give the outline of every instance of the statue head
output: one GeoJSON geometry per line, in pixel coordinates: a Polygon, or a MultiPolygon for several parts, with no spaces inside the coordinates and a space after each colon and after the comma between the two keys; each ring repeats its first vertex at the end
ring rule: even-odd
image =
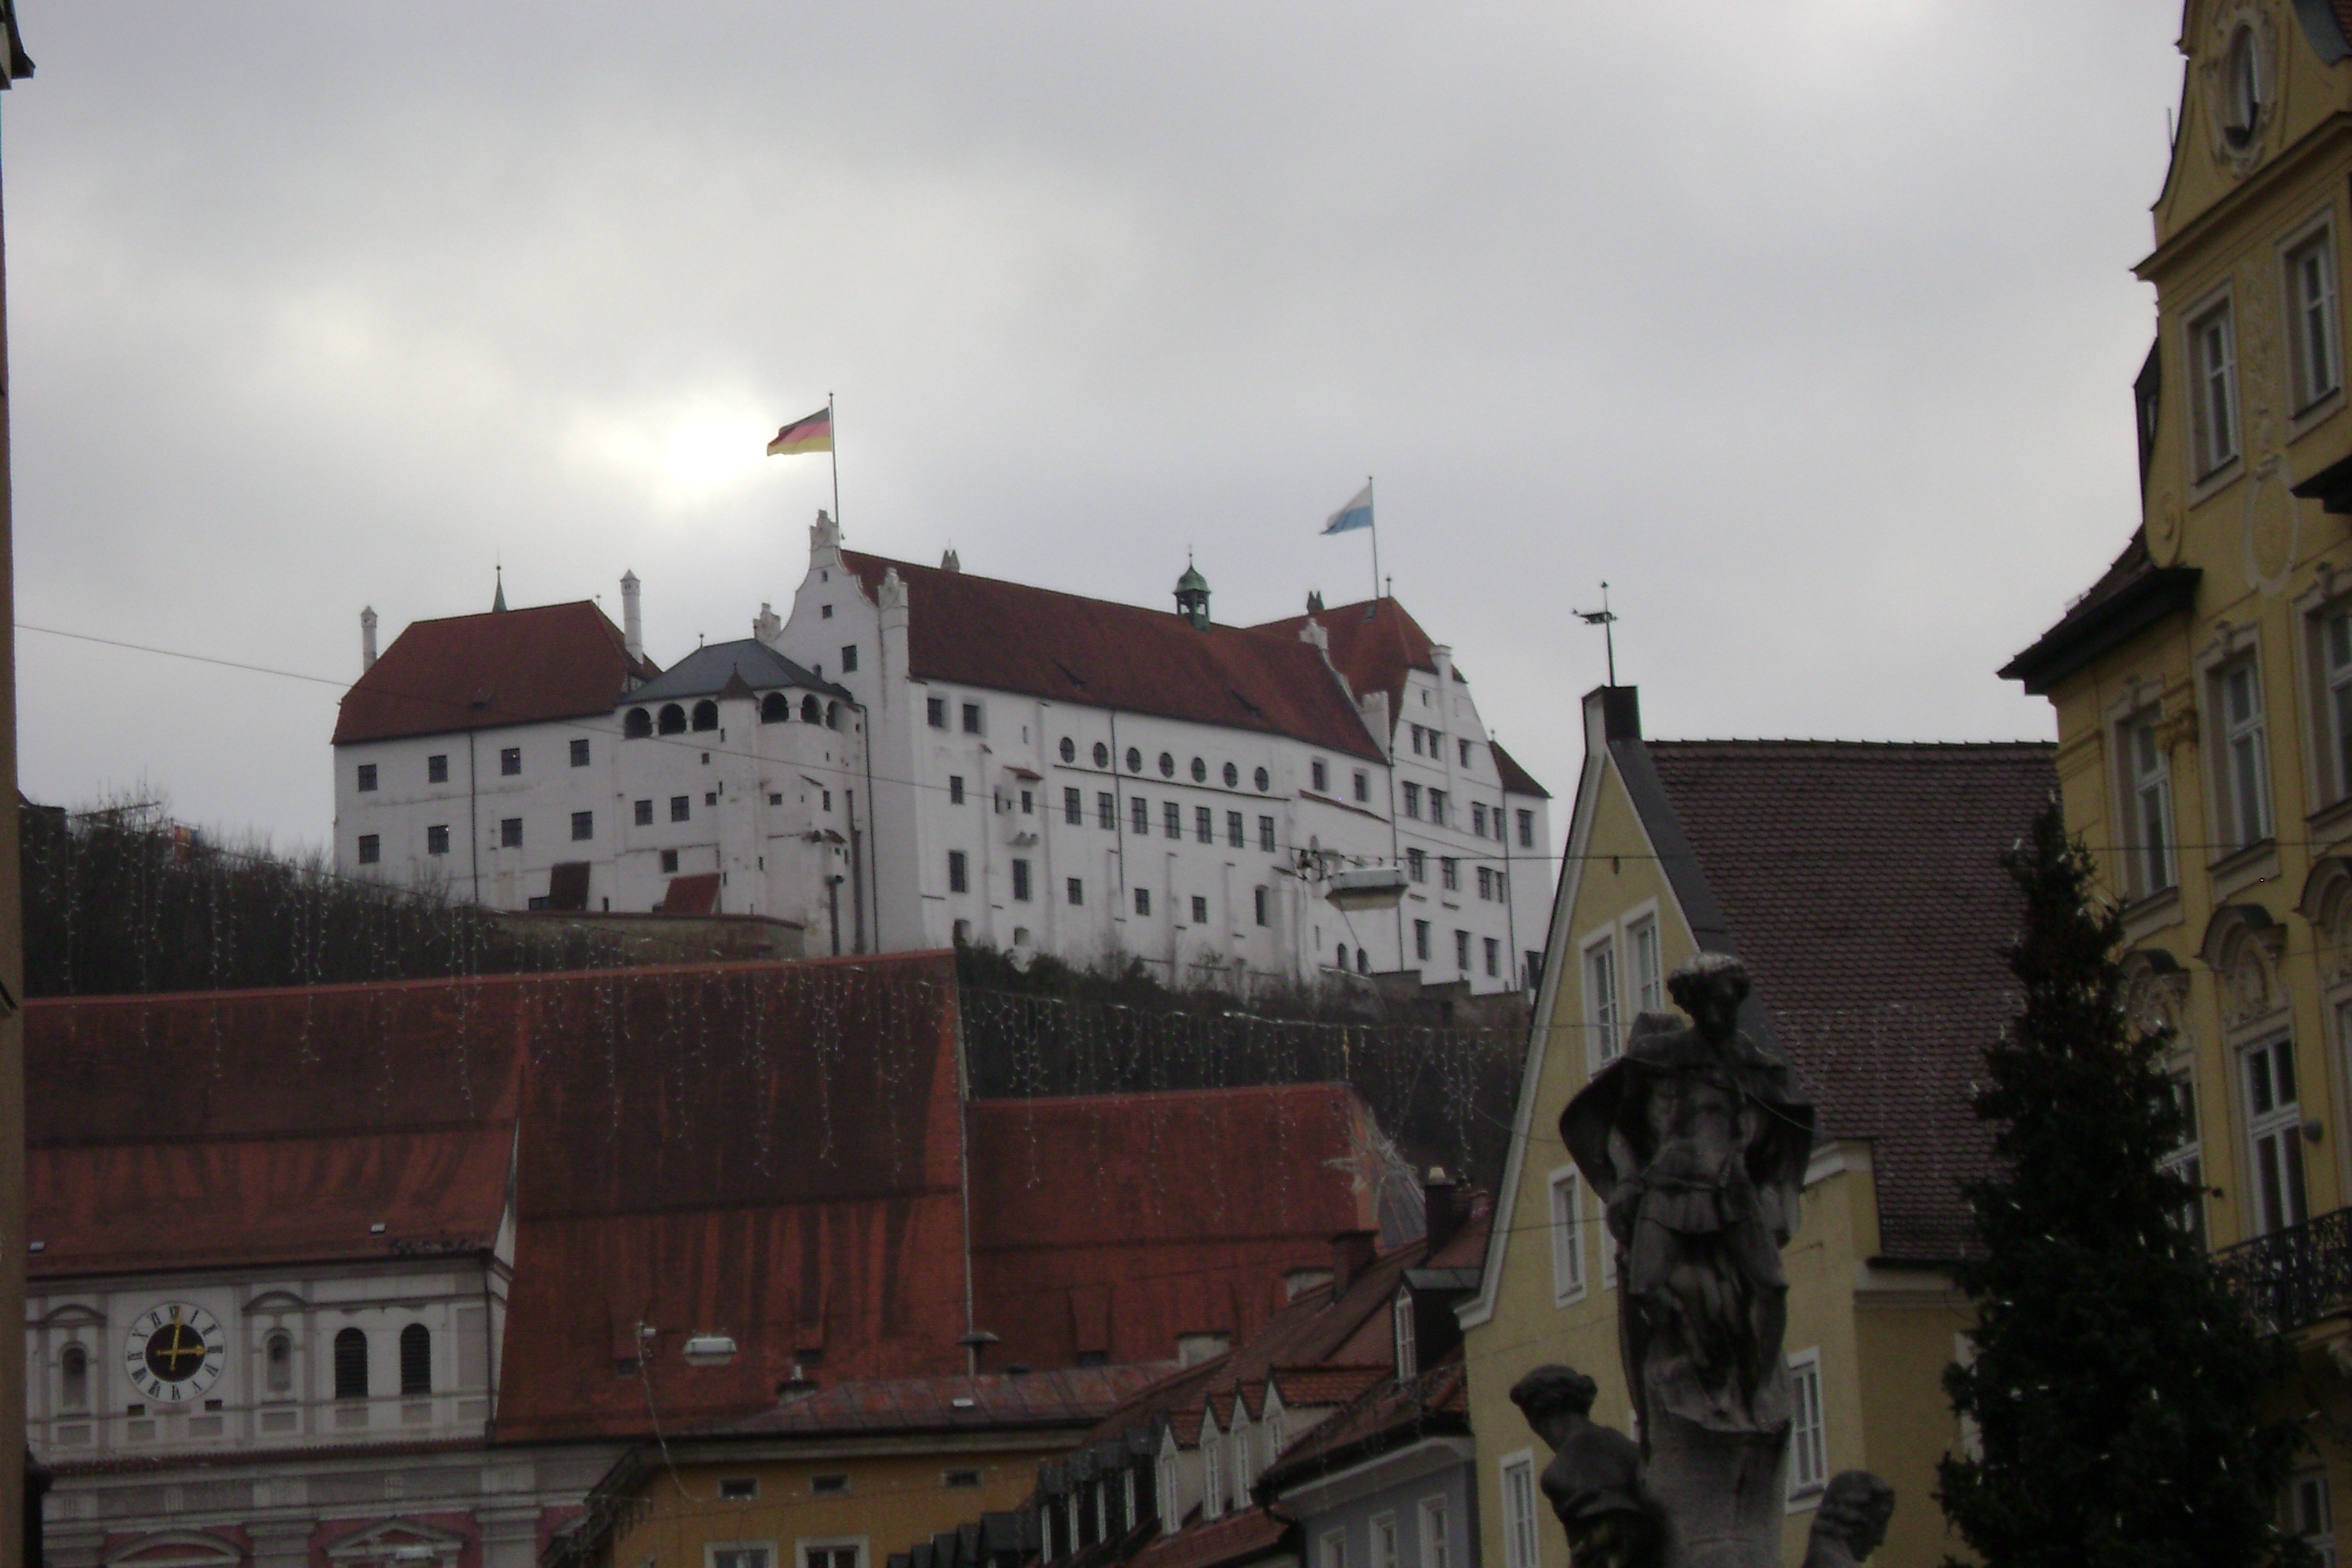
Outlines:
{"type": "Polygon", "coordinates": [[[1750,979],[1741,961],[1726,953],[1700,952],[1676,969],[1668,978],[1667,988],[1675,1002],[1692,1018],[1696,1034],[1711,1042],[1727,1042],[1734,1037],[1738,1008],[1750,991],[1750,979]]]}
{"type": "Polygon", "coordinates": [[[1537,1367],[1519,1379],[1509,1391],[1509,1397],[1521,1410],[1529,1426],[1553,1447],[1558,1448],[1570,1421],[1588,1418],[1598,1390],[1595,1380],[1565,1365],[1554,1363],[1537,1367]]]}
{"type": "Polygon", "coordinates": [[[1830,1480],[1821,1500],[1812,1528],[1814,1535],[1832,1535],[1843,1542],[1854,1563],[1863,1563],[1872,1556],[1883,1542],[1895,1506],[1895,1489],[1881,1478],[1865,1470],[1843,1471],[1830,1480]]]}

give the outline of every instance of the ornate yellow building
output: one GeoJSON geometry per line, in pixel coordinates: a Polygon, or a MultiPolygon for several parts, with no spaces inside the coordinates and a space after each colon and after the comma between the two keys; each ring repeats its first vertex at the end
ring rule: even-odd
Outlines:
{"type": "Polygon", "coordinates": [[[2112,567],[2002,674],[2053,700],[2061,734],[2058,764],[2069,824],[2093,846],[2126,921],[2134,1011],[2179,1030],[2174,1068],[2197,1131],[2177,1159],[2200,1172],[2209,1194],[2189,1216],[2273,1323],[2304,1347],[2299,1384],[2283,1394],[2315,1444],[2283,1507],[2297,1529],[2331,1542],[2352,1425],[2352,1148],[2346,1138],[2352,1097],[2352,416],[2346,413],[2342,255],[2352,231],[2352,6],[2340,0],[2190,0],[2179,43],[2189,63],[2170,172],[2154,210],[2155,248],[2136,270],[2158,289],[2158,335],[2136,386],[2143,492],[2141,524],[2112,567]]]}

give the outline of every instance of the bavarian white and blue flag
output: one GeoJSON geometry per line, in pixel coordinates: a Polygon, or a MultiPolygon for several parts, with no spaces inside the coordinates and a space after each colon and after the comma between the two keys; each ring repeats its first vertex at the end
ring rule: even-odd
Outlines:
{"type": "Polygon", "coordinates": [[[1320,533],[1327,535],[1373,526],[1373,504],[1371,481],[1368,480],[1366,485],[1340,509],[1330,515],[1320,533]]]}

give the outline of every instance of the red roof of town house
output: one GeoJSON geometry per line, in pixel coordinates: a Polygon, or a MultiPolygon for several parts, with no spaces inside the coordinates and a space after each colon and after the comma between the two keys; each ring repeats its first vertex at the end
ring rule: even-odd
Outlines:
{"type": "Polygon", "coordinates": [[[631,676],[650,679],[659,668],[646,659],[630,660],[620,632],[593,601],[578,602],[413,622],[344,694],[332,740],[336,745],[610,713],[624,694],[631,676]]]}
{"type": "Polygon", "coordinates": [[[1181,1333],[1223,1330],[1241,1339],[1254,1332],[1279,1304],[1285,1270],[1328,1266],[1333,1234],[1374,1227],[1381,1182],[1410,1175],[1391,1171],[1368,1110],[1344,1084],[1315,1085],[972,1102],[970,1118],[976,1324],[1002,1338],[988,1352],[991,1365],[1055,1364],[1092,1352],[1123,1363],[1169,1354],[1181,1333]]]}
{"type": "Polygon", "coordinates": [[[1140,1568],[1231,1568],[1290,1550],[1294,1523],[1287,1516],[1273,1510],[1254,1509],[1206,1524],[1198,1524],[1154,1541],[1131,1560],[1140,1568]]]}
{"type": "Polygon", "coordinates": [[[1465,1361],[1458,1351],[1437,1366],[1401,1384],[1391,1374],[1366,1383],[1348,1407],[1318,1424],[1286,1451],[1265,1475],[1265,1483],[1276,1492],[1302,1479],[1342,1469],[1381,1452],[1432,1436],[1469,1435],[1465,1361]]]}
{"type": "Polygon", "coordinates": [[[908,592],[908,661],[912,676],[1162,717],[1284,735],[1349,755],[1381,761],[1382,752],[1318,649],[1294,637],[1223,625],[1201,632],[1171,610],[1145,608],[845,551],[841,559],[877,600],[885,574],[895,569],[908,592]]]}
{"type": "Polygon", "coordinates": [[[1121,1403],[1178,1369],[1172,1360],[1140,1363],[1066,1368],[1025,1373],[864,1381],[833,1384],[726,1426],[693,1434],[698,1438],[892,1433],[899,1434],[1091,1425],[1121,1403]]]}

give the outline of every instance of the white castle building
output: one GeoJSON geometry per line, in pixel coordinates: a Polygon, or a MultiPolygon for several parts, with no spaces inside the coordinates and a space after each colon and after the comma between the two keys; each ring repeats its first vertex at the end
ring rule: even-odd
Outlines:
{"type": "Polygon", "coordinates": [[[1243,628],[1213,622],[1208,582],[1188,567],[1172,614],[977,576],[843,550],[837,526],[819,513],[807,571],[782,620],[764,606],[750,640],[699,648],[663,673],[643,658],[636,579],[624,578],[625,630],[585,602],[415,623],[373,659],[346,695],[335,736],[338,863],[348,871],[433,882],[499,908],[752,912],[799,924],[808,951],[908,951],[964,941],[1055,954],[1080,965],[1137,958],[1176,984],[1391,973],[1488,993],[1532,984],[1552,890],[1548,794],[1490,738],[1464,675],[1392,597],[1243,628]],[[1402,873],[1393,908],[1335,905],[1335,876],[1368,868],[1402,873]]]}

